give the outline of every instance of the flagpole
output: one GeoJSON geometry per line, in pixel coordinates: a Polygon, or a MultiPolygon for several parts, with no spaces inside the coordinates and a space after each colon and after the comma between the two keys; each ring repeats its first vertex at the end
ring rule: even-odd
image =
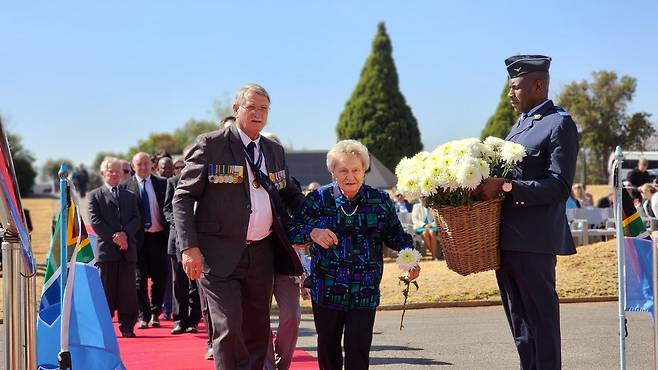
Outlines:
{"type": "Polygon", "coordinates": [[[618,303],[619,325],[619,347],[620,369],[625,370],[626,366],[625,355],[625,325],[626,321],[625,316],[625,301],[624,264],[624,258],[622,245],[623,241],[623,227],[622,204],[622,191],[626,191],[623,186],[620,170],[623,159],[623,153],[620,146],[617,146],[615,152],[615,160],[613,170],[613,184],[615,187],[615,216],[617,248],[618,286],[618,303]]]}
{"type": "MultiPolygon", "coordinates": [[[[68,211],[69,194],[67,180],[68,174],[68,168],[63,162],[58,173],[60,180],[60,259],[60,312],[62,312],[64,300],[67,277],[68,261],[67,247],[68,211]]],[[[71,359],[67,341],[68,330],[62,323],[60,335],[60,351],[58,355],[58,364],[60,370],[71,369],[71,359]]]]}
{"type": "Polygon", "coordinates": [[[653,240],[651,244],[651,254],[653,261],[653,274],[651,275],[652,279],[653,293],[654,300],[653,301],[653,360],[653,366],[654,370],[658,370],[658,324],[656,324],[656,318],[658,318],[658,308],[655,297],[658,297],[658,284],[656,284],[656,276],[658,276],[658,252],[655,251],[658,246],[658,240],[653,240]]]}

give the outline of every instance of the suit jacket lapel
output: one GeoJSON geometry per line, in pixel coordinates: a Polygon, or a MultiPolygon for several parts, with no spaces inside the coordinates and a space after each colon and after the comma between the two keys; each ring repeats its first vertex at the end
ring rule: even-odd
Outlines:
{"type": "Polygon", "coordinates": [[[275,156],[273,148],[271,144],[262,136],[260,142],[263,148],[263,152],[265,157],[265,162],[267,173],[268,177],[270,172],[275,172],[276,167],[275,166],[275,156]]]}
{"type": "Polygon", "coordinates": [[[232,154],[234,158],[234,162],[238,165],[243,166],[244,170],[243,175],[243,188],[248,198],[250,194],[249,185],[250,187],[249,180],[247,164],[245,158],[242,141],[235,125],[236,124],[231,125],[229,130],[230,132],[228,136],[229,140],[229,146],[231,150],[232,154]]]}

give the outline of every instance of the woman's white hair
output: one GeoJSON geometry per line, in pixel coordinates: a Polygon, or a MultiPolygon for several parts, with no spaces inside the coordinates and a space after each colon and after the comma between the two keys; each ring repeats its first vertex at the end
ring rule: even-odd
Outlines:
{"type": "Polygon", "coordinates": [[[364,171],[367,171],[369,167],[370,161],[369,153],[367,147],[358,141],[349,139],[351,140],[343,140],[338,142],[331,148],[327,154],[327,159],[326,163],[329,171],[333,172],[338,156],[344,154],[356,155],[361,161],[363,165],[364,171]]]}

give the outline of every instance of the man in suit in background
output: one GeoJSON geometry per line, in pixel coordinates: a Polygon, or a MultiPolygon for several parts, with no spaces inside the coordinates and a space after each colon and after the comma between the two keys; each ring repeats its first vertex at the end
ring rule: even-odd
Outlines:
{"type": "Polygon", "coordinates": [[[213,348],[216,369],[262,369],[270,337],[269,313],[272,294],[274,272],[294,276],[302,275],[303,268],[287,237],[284,227],[289,210],[297,208],[304,200],[299,188],[290,178],[286,165],[283,147],[260,135],[267,121],[270,99],[264,88],[255,84],[248,84],[237,93],[233,109],[236,122],[228,128],[200,135],[188,156],[173,201],[174,217],[182,252],[183,267],[191,279],[201,278],[200,282],[207,296],[214,330],[213,348]]]}
{"type": "Polygon", "coordinates": [[[180,179],[180,174],[167,179],[167,188],[163,212],[170,227],[168,246],[168,253],[172,268],[171,273],[173,284],[173,318],[176,324],[170,333],[176,335],[186,333],[196,333],[198,324],[201,318],[201,310],[199,294],[196,281],[190,281],[183,268],[181,262],[181,253],[177,241],[177,234],[174,220],[172,203],[176,187],[180,179]]]}
{"type": "Polygon", "coordinates": [[[507,179],[491,178],[484,180],[477,190],[483,200],[494,199],[502,192],[506,195],[502,207],[500,231],[501,266],[496,275],[504,308],[520,358],[521,369],[561,369],[561,347],[559,302],[555,287],[556,255],[576,254],[576,250],[565,215],[565,203],[570,194],[574,178],[578,148],[578,134],[576,126],[570,115],[548,99],[549,69],[551,58],[539,55],[519,55],[508,58],[505,62],[508,71],[510,89],[508,95],[515,110],[522,115],[505,140],[524,145],[527,154],[507,179]]]}
{"type": "Polygon", "coordinates": [[[139,305],[139,316],[138,329],[146,329],[149,324],[154,327],[160,327],[159,317],[162,308],[165,285],[167,261],[168,224],[163,213],[163,208],[166,189],[166,180],[151,173],[152,165],[149,155],[143,152],[139,152],[132,158],[132,166],[136,174],[127,181],[126,188],[133,193],[138,195],[140,207],[140,214],[143,225],[138,234],[138,270],[136,286],[139,305]],[[147,289],[149,276],[152,280],[150,301],[147,289]]]}
{"type": "Polygon", "coordinates": [[[91,225],[98,237],[96,259],[111,315],[118,311],[119,328],[123,337],[135,337],[134,328],[138,315],[137,294],[135,288],[137,253],[137,233],[142,228],[137,196],[119,185],[122,169],[120,160],[110,157],[106,157],[99,168],[105,184],[89,193],[89,201],[88,212],[91,225]]]}

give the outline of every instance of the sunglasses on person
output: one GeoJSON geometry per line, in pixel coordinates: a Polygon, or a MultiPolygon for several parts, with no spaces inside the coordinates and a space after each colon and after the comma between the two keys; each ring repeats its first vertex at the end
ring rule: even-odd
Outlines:
{"type": "Polygon", "coordinates": [[[175,166],[174,168],[178,170],[181,170],[185,167],[183,166],[175,166]]]}

